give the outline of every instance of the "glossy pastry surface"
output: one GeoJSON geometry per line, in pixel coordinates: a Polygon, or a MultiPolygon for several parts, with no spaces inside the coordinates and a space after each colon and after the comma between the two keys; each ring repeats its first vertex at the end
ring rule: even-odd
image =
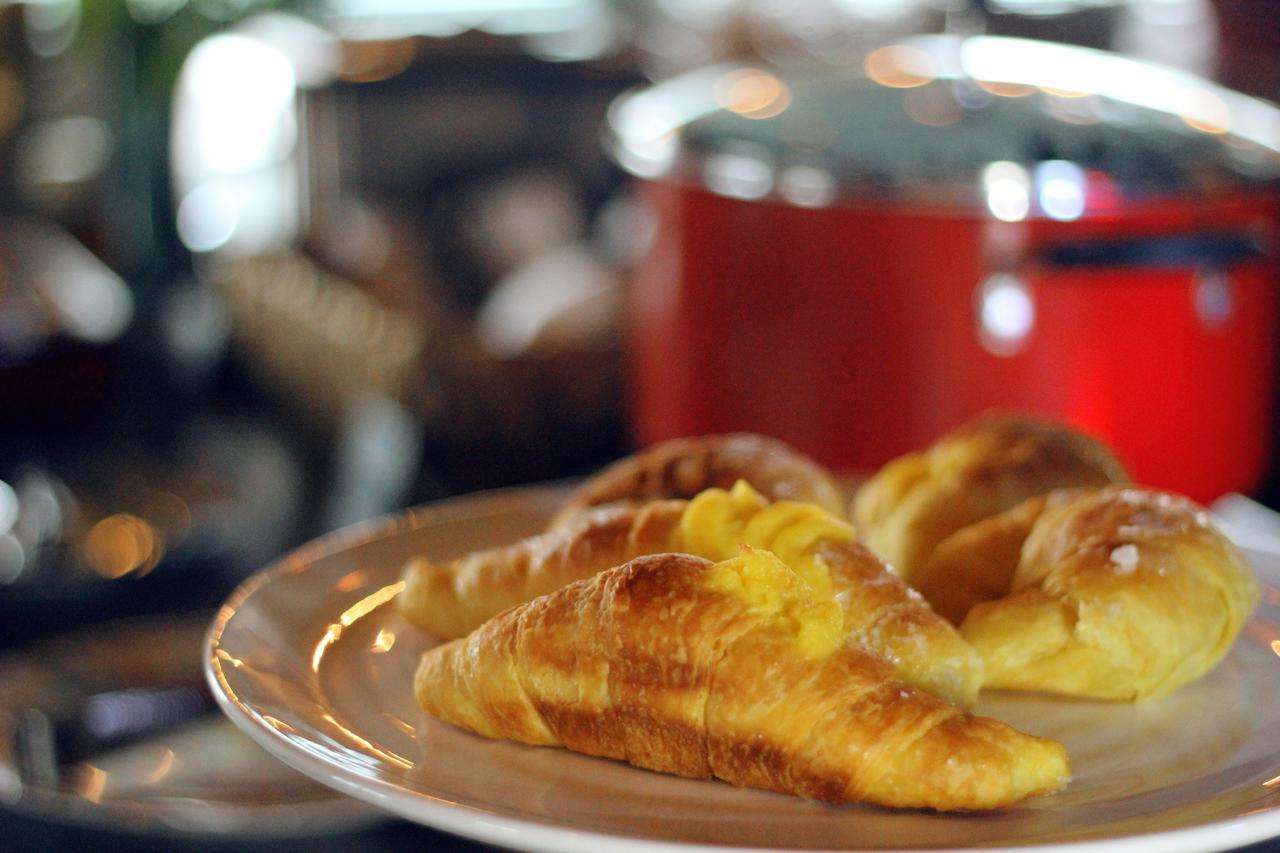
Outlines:
{"type": "Polygon", "coordinates": [[[951,584],[947,573],[963,573],[969,563],[987,561],[992,577],[1009,577],[1003,593],[993,586],[969,604],[960,631],[981,653],[987,665],[987,687],[1045,691],[1104,699],[1135,700],[1161,696],[1209,672],[1228,651],[1258,600],[1259,585],[1247,561],[1200,507],[1184,497],[1149,490],[1115,487],[1055,494],[1035,500],[955,535],[938,552],[968,552],[968,558],[934,566],[926,590],[951,584]]]}
{"type": "Polygon", "coordinates": [[[405,588],[398,600],[401,612],[419,628],[445,639],[463,636],[497,613],[643,554],[673,550],[678,529],[687,501],[656,501],[640,506],[595,507],[567,521],[563,526],[506,546],[480,550],[453,561],[438,563],[424,556],[411,560],[404,569],[405,588]]]}
{"type": "Polygon", "coordinates": [[[400,599],[401,610],[419,627],[445,639],[462,636],[503,610],[641,555],[676,550],[719,561],[736,555],[742,543],[771,551],[841,605],[847,638],[889,659],[911,683],[961,705],[973,705],[982,682],[983,661],[958,632],[866,549],[854,542],[851,525],[816,505],[787,501],[770,502],[741,480],[732,490],[706,489],[691,501],[665,500],[634,507],[603,507],[573,518],[562,527],[506,547],[477,552],[451,563],[437,564],[420,557],[406,568],[406,588],[400,599]]]}
{"type": "Polygon", "coordinates": [[[858,490],[851,511],[860,539],[914,586],[917,572],[941,540],[965,526],[1009,509],[1026,499],[1060,488],[1101,486],[1128,481],[1123,467],[1101,443],[1067,426],[1027,417],[996,414],[982,417],[945,436],[929,449],[908,454],[888,463],[858,490]]]}
{"type": "Polygon", "coordinates": [[[836,515],[843,515],[847,506],[843,490],[824,466],[778,439],[750,433],[733,433],[666,440],[609,465],[586,481],[568,500],[549,526],[555,528],[589,507],[615,503],[636,504],[663,498],[691,498],[709,487],[729,488],[743,479],[771,500],[791,500],[816,504],[836,515]]]}
{"type": "Polygon", "coordinates": [[[560,746],[686,777],[718,777],[736,785],[764,788],[832,802],[870,802],[888,806],[960,811],[998,808],[1065,786],[1070,772],[1059,744],[1022,734],[997,721],[977,717],[905,684],[886,661],[845,640],[840,606],[773,555],[746,547],[740,556],[717,564],[689,555],[648,555],[499,615],[468,637],[426,652],[414,681],[417,698],[427,713],[489,737],[560,746]]]}
{"type": "Polygon", "coordinates": [[[742,481],[731,490],[707,489],[690,503],[681,520],[679,543],[689,552],[714,560],[729,559],[743,544],[772,551],[816,588],[834,595],[841,608],[848,640],[861,644],[895,664],[905,680],[956,704],[969,706],[975,703],[984,677],[982,660],[956,630],[868,549],[855,541],[852,526],[814,505],[785,501],[769,502],[742,481]]]}

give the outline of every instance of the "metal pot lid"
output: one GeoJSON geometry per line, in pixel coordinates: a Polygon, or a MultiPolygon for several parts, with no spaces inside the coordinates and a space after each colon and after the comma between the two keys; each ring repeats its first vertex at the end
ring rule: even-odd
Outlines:
{"type": "Polygon", "coordinates": [[[986,209],[998,218],[1012,220],[1040,217],[1063,220],[1110,212],[1135,202],[1237,191],[1280,179],[1280,109],[1191,75],[1102,51],[1037,41],[996,37],[920,36],[875,49],[856,68],[825,66],[782,69],[764,64],[722,65],[699,70],[624,96],[611,107],[607,128],[616,160],[634,176],[697,182],[713,192],[740,199],[772,199],[812,208],[845,201],[893,201],[937,208],[986,209]]]}

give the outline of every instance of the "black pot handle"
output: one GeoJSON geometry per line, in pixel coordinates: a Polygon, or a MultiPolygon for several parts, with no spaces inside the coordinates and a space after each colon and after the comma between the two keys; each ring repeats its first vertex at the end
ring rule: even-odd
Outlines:
{"type": "Polygon", "coordinates": [[[1236,232],[1199,232],[1184,234],[1146,236],[1062,244],[1044,248],[1039,258],[1051,266],[1062,268],[1097,267],[1130,267],[1169,268],[1210,266],[1221,267],[1245,260],[1269,255],[1268,250],[1252,235],[1236,232]]]}

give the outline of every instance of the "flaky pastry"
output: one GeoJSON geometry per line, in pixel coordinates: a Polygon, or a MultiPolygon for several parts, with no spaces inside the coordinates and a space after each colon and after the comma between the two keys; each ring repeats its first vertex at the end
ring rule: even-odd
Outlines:
{"type": "Polygon", "coordinates": [[[785,792],[836,803],[865,801],[887,806],[949,810],[990,810],[1063,787],[1070,778],[1066,756],[1060,744],[1023,734],[998,721],[978,717],[903,683],[887,661],[845,640],[839,606],[770,553],[746,548],[740,556],[717,564],[691,555],[664,554],[642,557],[500,614],[470,635],[425,652],[415,678],[415,695],[426,713],[482,735],[574,750],[686,777],[716,777],[737,785],[785,792]]]}
{"type": "Polygon", "coordinates": [[[961,632],[987,661],[987,687],[1037,690],[1106,699],[1135,700],[1161,696],[1209,672],[1227,652],[1259,597],[1258,583],[1246,560],[1201,507],[1182,497],[1149,490],[1113,487],[1097,490],[1071,490],[1040,497],[960,531],[941,543],[921,574],[920,587],[951,618],[961,620],[961,632]]]}
{"type": "Polygon", "coordinates": [[[450,562],[438,563],[424,556],[411,559],[404,569],[405,588],[398,598],[400,610],[413,624],[443,639],[461,637],[504,610],[641,555],[673,550],[678,528],[688,501],[670,499],[637,506],[605,506],[585,511],[556,528],[509,545],[476,551],[450,562]]]}
{"type": "Polygon", "coordinates": [[[716,561],[731,558],[743,544],[772,551],[816,588],[833,595],[842,608],[843,623],[849,639],[890,660],[908,682],[955,703],[968,706],[975,702],[984,677],[982,660],[940,615],[868,549],[855,541],[851,525],[814,505],[787,501],[768,502],[743,481],[730,490],[707,489],[692,500],[682,516],[676,541],[682,550],[716,561]]]}
{"type": "Polygon", "coordinates": [[[1122,465],[1101,443],[1064,425],[1022,416],[995,414],[976,419],[944,437],[927,450],[907,454],[888,463],[858,490],[850,511],[861,540],[910,583],[938,543],[960,528],[1011,508],[1027,498],[1068,487],[1097,487],[1129,481],[1122,465]]]}
{"type": "Polygon", "coordinates": [[[445,639],[462,636],[501,611],[641,555],[667,551],[686,552],[713,560],[728,559],[744,544],[770,550],[839,602],[848,638],[891,660],[907,681],[963,706],[975,703],[982,681],[982,660],[953,627],[868,550],[855,542],[851,525],[815,505],[788,501],[770,502],[741,480],[732,490],[706,489],[691,501],[665,500],[634,507],[601,507],[567,521],[564,526],[505,547],[476,552],[452,563],[439,564],[417,557],[405,568],[406,587],[400,598],[401,611],[419,627],[445,639]]]}
{"type": "Polygon", "coordinates": [[[708,487],[730,488],[739,480],[745,480],[771,500],[785,499],[816,504],[839,516],[847,510],[843,491],[827,468],[778,439],[750,433],[733,433],[667,440],[611,464],[587,480],[571,496],[550,523],[553,529],[589,507],[618,503],[637,504],[664,498],[691,498],[708,487]]]}

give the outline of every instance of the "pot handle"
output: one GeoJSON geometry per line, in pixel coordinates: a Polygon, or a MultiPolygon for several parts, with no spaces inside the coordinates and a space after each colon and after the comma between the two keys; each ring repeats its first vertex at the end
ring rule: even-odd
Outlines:
{"type": "Polygon", "coordinates": [[[1040,253],[1040,260],[1050,266],[1060,268],[1097,267],[1134,267],[1165,268],[1206,266],[1220,268],[1248,259],[1267,256],[1272,253],[1258,239],[1248,233],[1207,231],[1181,234],[1132,237],[1060,244],[1046,247],[1040,253]]]}

